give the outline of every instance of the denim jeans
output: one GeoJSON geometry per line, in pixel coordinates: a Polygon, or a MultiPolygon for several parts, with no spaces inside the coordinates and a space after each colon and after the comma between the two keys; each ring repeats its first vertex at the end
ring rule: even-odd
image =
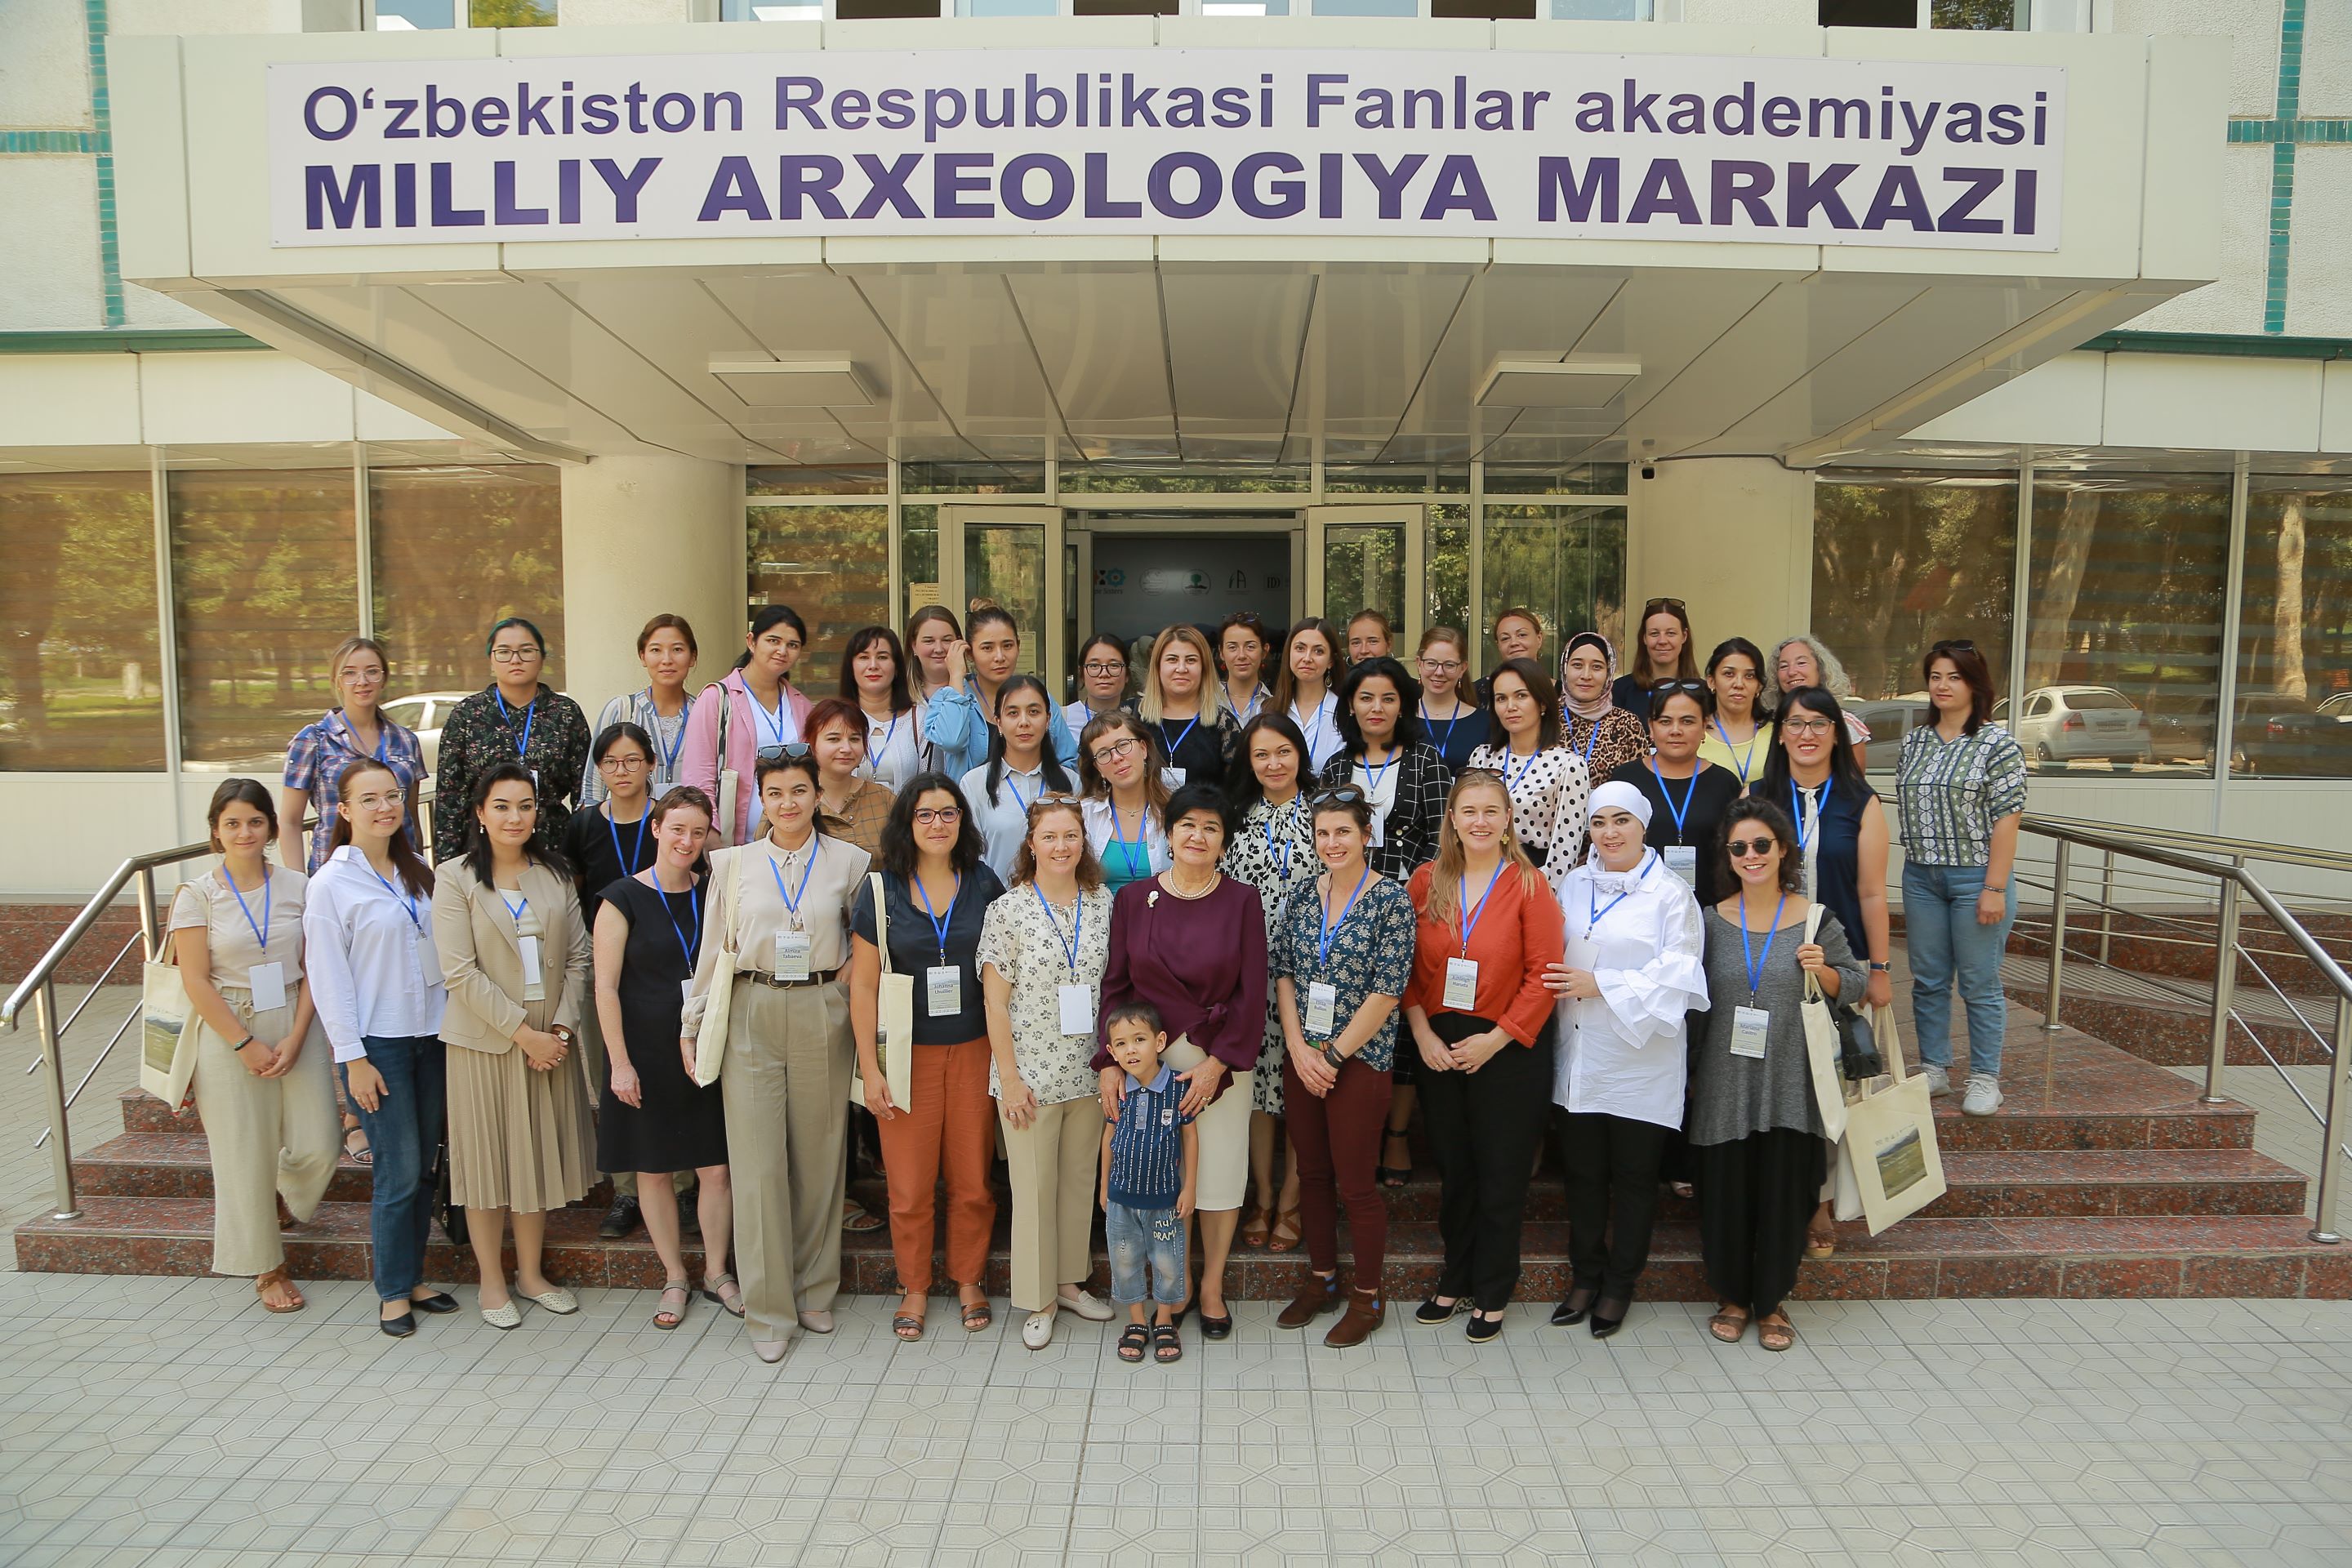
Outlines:
{"type": "Polygon", "coordinates": [[[2005,889],[2005,913],[1997,925],[1979,924],[1975,906],[1986,881],[1986,868],[1906,861],[1902,879],[1907,958],[1912,976],[1916,1047],[1922,1062],[1948,1069],[1952,1066],[1951,1005],[1955,980],[1968,1016],[1970,1073],[1999,1075],[2006,1025],[2006,1000],[2000,979],[2000,963],[2018,905],[2014,870],[2005,889]]]}
{"type": "Polygon", "coordinates": [[[1141,1210],[1113,1202],[1106,1209],[1106,1240],[1110,1260],[1115,1303],[1132,1306],[1147,1300],[1145,1268],[1148,1258],[1151,1277],[1150,1299],[1171,1309],[1181,1304],[1187,1289],[1186,1226],[1174,1208],[1141,1210]]]}
{"type": "Polygon", "coordinates": [[[381,1301],[404,1300],[423,1279],[424,1256],[431,1218],[433,1188],[428,1176],[443,1141],[446,1113],[446,1045],[436,1037],[370,1037],[362,1041],[367,1061],[385,1081],[378,1110],[371,1112],[354,1104],[373,1152],[371,1224],[373,1282],[381,1301]]]}

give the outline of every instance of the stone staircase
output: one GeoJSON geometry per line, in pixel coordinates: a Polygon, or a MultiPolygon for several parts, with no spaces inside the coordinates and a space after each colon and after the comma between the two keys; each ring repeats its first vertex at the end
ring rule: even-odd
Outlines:
{"type": "MultiPolygon", "coordinates": [[[[1803,1265],[1799,1296],[1848,1299],[2023,1296],[2208,1296],[2352,1298],[2352,1248],[2309,1242],[2305,1176],[2252,1149],[2255,1112],[2242,1104],[2203,1105],[2184,1078],[2069,1027],[2044,1034],[2033,1014],[2013,1007],[2002,1080],[2009,1100],[1998,1117],[1970,1121],[1943,1100],[1938,1124],[1950,1192],[1924,1213],[1874,1238],[1850,1224],[1833,1258],[1803,1265]]],[[[122,1098],[123,1133],[76,1159],[83,1215],[71,1223],[37,1218],[15,1233],[22,1270],[195,1275],[209,1267],[212,1183],[201,1126],[134,1092],[122,1098]]],[[[298,1279],[364,1278],[368,1271],[368,1171],[345,1160],[313,1221],[286,1232],[289,1261],[298,1279]]],[[[607,1195],[550,1216],[548,1271],[563,1283],[656,1289],[663,1270],[644,1234],[609,1244],[594,1235],[607,1195]]],[[[1438,1274],[1437,1185],[1424,1151],[1413,1183],[1391,1196],[1388,1289],[1403,1300],[1424,1294],[1438,1274]]],[[[1650,1300],[1707,1300],[1692,1204],[1666,1198],[1642,1293],[1650,1300]]],[[[1541,1301],[1565,1293],[1567,1237],[1558,1183],[1548,1166],[1530,1191],[1522,1298],[1541,1301]]],[[[1238,1248],[1228,1282],[1240,1299],[1286,1298],[1303,1278],[1304,1254],[1238,1248]]],[[[845,1283],[859,1293],[896,1289],[887,1232],[845,1237],[845,1283]]],[[[472,1281],[473,1258],[436,1233],[426,1272],[436,1281],[472,1281]]],[[[1003,1295],[1007,1258],[1002,1218],[989,1286],[1003,1295]]],[[[869,1208],[882,1212],[881,1183],[867,1180],[855,1189],[869,1208]]]]}

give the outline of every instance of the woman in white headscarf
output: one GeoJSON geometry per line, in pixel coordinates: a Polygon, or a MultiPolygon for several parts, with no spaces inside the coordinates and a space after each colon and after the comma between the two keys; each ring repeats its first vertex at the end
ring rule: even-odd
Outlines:
{"type": "Polygon", "coordinates": [[[1553,1324],[1569,1327],[1590,1317],[1593,1336],[1605,1339],[1622,1324],[1649,1253],[1665,1136],[1681,1124],[1685,1103],[1687,1011],[1707,1005],[1700,915],[1691,890],[1643,841],[1653,808],[1633,784],[1612,781],[1594,790],[1588,810],[1591,856],[1559,882],[1566,937],[1564,961],[1548,970],[1548,986],[1559,999],[1555,1084],[1570,1232],[1571,1290],[1552,1314],[1553,1324]]]}

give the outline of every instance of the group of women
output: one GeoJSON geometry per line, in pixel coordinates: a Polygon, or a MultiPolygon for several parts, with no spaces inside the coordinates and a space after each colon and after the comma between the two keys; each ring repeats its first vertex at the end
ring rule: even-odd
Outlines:
{"type": "MultiPolygon", "coordinates": [[[[1277,1321],[1354,1345],[1383,1325],[1386,1192],[1410,1178],[1415,1107],[1440,1174],[1444,1271],[1413,1318],[1494,1337],[1519,1283],[1521,1215],[1548,1129],[1559,1131],[1573,1278],[1551,1321],[1613,1333],[1634,1303],[1664,1184],[1696,1193],[1717,1336],[1785,1350],[1798,1258],[1833,1248],[1800,999],[1888,1002],[1887,811],[1866,781],[1836,661],[1811,638],[1719,644],[1699,671],[1678,601],[1643,607],[1639,671],[1622,675],[1606,637],[1578,632],[1552,664],[1532,611],[1498,617],[1494,666],[1474,684],[1464,635],[1432,628],[1408,671],[1378,613],[1274,632],[1249,615],[1160,632],[1132,681],[1126,646],[1092,638],[1068,703],[1021,669],[1019,629],[996,607],[855,632],[821,701],[793,684],[807,631],[784,605],[759,612],[733,670],[689,696],[695,635],[679,616],[656,616],[637,639],[649,684],[586,721],[540,679],[544,639],[520,618],[491,628],[489,686],[457,705],[442,733],[431,866],[416,837],[420,748],[376,709],[389,667],[381,646],[354,637],[331,658],[338,706],[295,739],[279,802],[252,780],[225,783],[210,812],[221,865],[182,889],[171,920],[201,1028],[195,1090],[214,1139],[221,1270],[254,1274],[271,1310],[296,1310],[270,1201],[307,1216],[335,1161],[331,1052],[373,1166],[374,1282],[388,1334],[457,1304],[422,1277],[436,1175],[463,1215],[490,1324],[577,1305],[542,1269],[546,1212],[582,1199],[601,1170],[635,1173],[665,1279],[653,1324],[676,1328],[692,1299],[682,1230],[699,1225],[705,1298],[742,1319],[761,1360],[833,1326],[845,1224],[867,1223],[846,1192],[856,1127],[869,1116],[886,1181],[901,1340],[927,1333],[938,1232],[963,1331],[992,1323],[984,1281],[1001,1149],[1012,1208],[1012,1300],[1030,1348],[1049,1342],[1059,1313],[1110,1318],[1088,1287],[1101,1131],[1126,1082],[1101,1043],[1100,1019],[1137,1002],[1158,1012],[1199,1145],[1195,1310],[1209,1340],[1233,1331],[1224,1277],[1234,1245],[1307,1250],[1307,1281],[1277,1321]]],[[[1952,641],[1923,661],[1935,719],[1907,734],[1898,773],[1920,1047],[1932,1081],[1948,1073],[1950,988],[1969,1002],[1971,1113],[1998,1107],[1999,976],[2024,774],[1975,647],[1952,641]]]]}

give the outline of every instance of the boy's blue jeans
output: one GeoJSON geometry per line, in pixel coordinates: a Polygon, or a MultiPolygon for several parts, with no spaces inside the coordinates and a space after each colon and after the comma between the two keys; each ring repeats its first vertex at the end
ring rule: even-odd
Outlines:
{"type": "Polygon", "coordinates": [[[1112,1274],[1112,1296],[1116,1304],[1132,1306],[1147,1300],[1145,1268],[1148,1260],[1151,1277],[1150,1299],[1172,1309],[1183,1301],[1188,1279],[1185,1223],[1173,1205],[1160,1209],[1135,1209],[1113,1201],[1106,1208],[1106,1236],[1112,1274]]]}

